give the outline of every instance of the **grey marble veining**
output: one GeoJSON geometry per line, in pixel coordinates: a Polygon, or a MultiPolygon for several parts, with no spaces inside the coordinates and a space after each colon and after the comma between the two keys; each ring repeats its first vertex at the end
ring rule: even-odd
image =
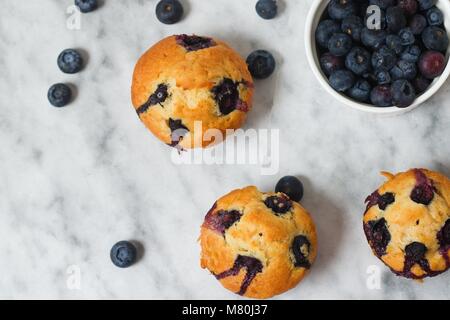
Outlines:
{"type": "Polygon", "coordinates": [[[343,298],[347,299],[450,298],[450,273],[418,283],[395,277],[371,254],[362,231],[363,199],[383,181],[378,172],[383,169],[394,172],[414,167],[428,167],[450,175],[450,82],[420,108],[399,117],[380,117],[348,109],[323,91],[309,70],[304,49],[304,22],[311,1],[285,1],[279,18],[265,22],[254,13],[254,1],[224,0],[207,1],[185,0],[187,14],[181,23],[171,26],[159,24],[154,14],[155,0],[105,1],[100,10],[82,17],[82,30],[74,31],[66,28],[66,10],[72,0],[3,0],[0,15],[0,174],[0,298],[147,298],[151,299],[188,298],[239,299],[221,287],[213,277],[199,267],[199,227],[206,212],[217,198],[235,188],[253,184],[264,190],[271,190],[278,179],[285,174],[300,175],[305,183],[306,192],[303,204],[312,214],[318,228],[319,254],[311,273],[300,285],[277,299],[343,298]],[[226,40],[244,56],[258,48],[268,49],[275,54],[278,64],[277,73],[269,80],[256,82],[256,101],[245,128],[280,128],[280,172],[274,176],[263,176],[256,166],[173,165],[170,150],[150,135],[132,110],[129,89],[134,64],[142,52],[162,37],[178,33],[208,34],[226,40]],[[138,264],[127,270],[116,269],[109,260],[109,249],[117,240],[132,239],[143,245],[144,253],[138,264]],[[60,51],[69,47],[82,49],[88,61],[84,71],[76,75],[64,75],[56,67],[56,58],[60,51]],[[50,107],[46,98],[47,89],[55,82],[71,82],[77,89],[75,102],[63,110],[50,107]],[[366,269],[371,265],[380,266],[382,283],[380,290],[368,290],[366,269]],[[74,265],[81,271],[81,288],[73,290],[68,288],[68,267],[74,265]]]}

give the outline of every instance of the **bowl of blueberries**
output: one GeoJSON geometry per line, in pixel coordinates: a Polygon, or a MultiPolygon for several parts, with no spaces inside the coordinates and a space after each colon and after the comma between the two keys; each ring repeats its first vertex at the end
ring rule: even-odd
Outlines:
{"type": "Polygon", "coordinates": [[[373,113],[394,114],[403,113],[413,109],[423,103],[439,90],[450,74],[449,55],[450,1],[446,0],[315,0],[307,18],[305,34],[307,57],[314,74],[325,89],[338,100],[344,104],[359,110],[373,113]]]}

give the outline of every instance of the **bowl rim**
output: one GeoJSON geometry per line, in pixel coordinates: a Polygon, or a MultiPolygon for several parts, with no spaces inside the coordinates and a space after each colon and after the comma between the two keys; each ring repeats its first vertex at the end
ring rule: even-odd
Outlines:
{"type": "MultiPolygon", "coordinates": [[[[381,114],[402,114],[411,111],[419,106],[432,97],[442,86],[450,75],[450,64],[449,60],[450,50],[448,50],[446,55],[447,65],[442,75],[435,79],[427,90],[416,99],[413,104],[406,108],[399,108],[395,106],[387,107],[376,107],[372,105],[358,102],[336,91],[329,85],[328,80],[320,68],[316,49],[315,32],[315,23],[321,6],[331,0],[314,0],[310,8],[306,19],[305,34],[305,38],[306,54],[308,62],[313,73],[319,82],[326,91],[340,102],[345,105],[354,109],[370,113],[381,114]]],[[[436,6],[441,7],[446,6],[444,14],[446,21],[444,22],[448,36],[450,31],[450,1],[445,1],[439,0],[436,6]]],[[[324,11],[320,11],[321,16],[324,11]]]]}

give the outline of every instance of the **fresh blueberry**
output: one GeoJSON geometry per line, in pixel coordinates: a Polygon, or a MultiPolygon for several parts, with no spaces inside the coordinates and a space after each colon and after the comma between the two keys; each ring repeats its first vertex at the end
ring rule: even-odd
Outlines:
{"type": "Polygon", "coordinates": [[[389,71],[380,69],[381,70],[376,71],[375,75],[377,80],[378,84],[383,85],[383,84],[387,84],[391,83],[391,77],[389,71]]]}
{"type": "Polygon", "coordinates": [[[246,61],[250,72],[251,72],[252,76],[258,79],[263,79],[267,78],[274,72],[276,65],[275,59],[271,53],[265,50],[256,50],[248,56],[246,61]]]}
{"type": "Polygon", "coordinates": [[[97,0],[75,0],[75,5],[79,7],[80,11],[83,13],[87,13],[93,11],[98,8],[98,5],[97,0]]]}
{"type": "Polygon", "coordinates": [[[340,92],[343,92],[349,89],[353,86],[355,82],[355,78],[353,73],[347,70],[338,70],[331,74],[329,81],[331,86],[331,87],[340,92]]]}
{"type": "Polygon", "coordinates": [[[427,20],[424,16],[420,14],[416,14],[410,19],[409,26],[414,35],[418,35],[422,34],[423,30],[427,27],[427,20]]]}
{"type": "Polygon", "coordinates": [[[388,30],[395,33],[399,32],[401,29],[406,27],[407,23],[407,21],[403,11],[400,7],[396,6],[398,7],[389,7],[386,12],[386,22],[388,30]]]}
{"type": "Polygon", "coordinates": [[[426,51],[421,57],[418,65],[421,74],[425,77],[429,79],[434,79],[442,74],[446,66],[446,61],[445,57],[442,53],[435,51],[426,51]]]}
{"type": "Polygon", "coordinates": [[[346,34],[342,33],[339,33],[335,34],[329,39],[328,44],[328,48],[330,52],[330,53],[336,56],[343,56],[347,54],[351,49],[353,44],[352,39],[351,37],[346,34]]]}
{"type": "Polygon", "coordinates": [[[393,34],[386,36],[386,46],[396,54],[398,55],[402,53],[404,49],[404,48],[401,43],[401,38],[396,35],[391,35],[393,34]]]}
{"type": "Polygon", "coordinates": [[[345,61],[345,65],[349,70],[358,75],[362,75],[369,71],[371,58],[370,53],[362,47],[354,47],[347,55],[345,61]]]}
{"type": "Polygon", "coordinates": [[[416,39],[415,38],[414,34],[410,28],[404,28],[400,30],[398,34],[401,40],[402,45],[406,46],[414,44],[416,39]]]}
{"type": "Polygon", "coordinates": [[[342,20],[357,13],[357,7],[354,0],[331,0],[328,6],[328,12],[330,17],[335,20],[342,20]]]}
{"type": "Polygon", "coordinates": [[[394,51],[390,49],[386,46],[382,46],[380,49],[375,52],[372,56],[372,65],[375,70],[381,69],[385,70],[389,70],[393,67],[394,67],[397,61],[397,57],[394,51]]]}
{"type": "Polygon", "coordinates": [[[405,49],[401,55],[401,59],[409,62],[416,63],[418,62],[421,54],[421,50],[419,46],[415,45],[413,45],[405,48],[405,49]]]}
{"type": "Polygon", "coordinates": [[[416,93],[414,87],[409,81],[405,80],[397,80],[393,82],[391,87],[393,99],[393,104],[400,108],[405,108],[411,105],[414,101],[416,97],[416,93]]]}
{"type": "Polygon", "coordinates": [[[381,8],[382,9],[387,9],[388,7],[392,7],[394,4],[394,0],[371,0],[369,1],[371,5],[375,5],[381,8]]]}
{"type": "Polygon", "coordinates": [[[443,24],[444,20],[443,14],[441,10],[440,9],[436,7],[431,7],[426,13],[428,24],[431,26],[438,26],[443,24]]]}
{"type": "Polygon", "coordinates": [[[168,24],[174,24],[180,21],[183,15],[184,11],[182,4],[177,0],[161,0],[156,7],[156,15],[158,19],[161,23],[168,24]]]}
{"type": "Polygon", "coordinates": [[[332,73],[337,70],[343,69],[344,67],[344,61],[342,57],[337,57],[328,52],[328,53],[323,54],[320,58],[320,64],[322,69],[324,73],[328,76],[332,73]]]}
{"type": "Polygon", "coordinates": [[[277,14],[278,8],[277,4],[275,0],[259,0],[256,4],[256,11],[258,15],[264,19],[273,19],[277,14]]]}
{"type": "Polygon", "coordinates": [[[387,35],[386,31],[382,30],[372,30],[365,28],[363,28],[363,30],[361,34],[361,40],[364,45],[373,49],[380,47],[383,43],[384,45],[387,35]]]}
{"type": "Polygon", "coordinates": [[[449,45],[449,40],[447,34],[445,30],[439,27],[433,26],[425,28],[422,34],[422,39],[424,44],[429,50],[433,50],[442,52],[446,51],[449,45]]]}
{"type": "Polygon", "coordinates": [[[403,60],[399,60],[395,66],[390,70],[391,76],[393,80],[397,80],[401,79],[412,80],[416,77],[417,73],[417,71],[416,64],[403,60]]]}
{"type": "Polygon", "coordinates": [[[342,21],[341,28],[342,31],[352,37],[353,40],[359,42],[361,37],[361,33],[364,26],[361,18],[357,16],[349,16],[342,21]]]}
{"type": "Polygon", "coordinates": [[[420,94],[426,91],[430,85],[431,84],[431,80],[428,79],[421,75],[420,75],[413,80],[413,85],[417,94],[420,94]]]}
{"type": "Polygon", "coordinates": [[[59,83],[50,87],[49,91],[48,92],[48,99],[51,104],[56,107],[63,107],[70,103],[72,95],[72,93],[70,87],[64,84],[60,83],[59,83]]]}
{"type": "Polygon", "coordinates": [[[315,34],[316,40],[319,46],[323,48],[328,48],[328,42],[331,37],[333,34],[341,32],[341,29],[339,23],[335,21],[331,20],[324,20],[320,22],[318,26],[315,34]]]}
{"type": "Polygon", "coordinates": [[[436,4],[436,0],[418,0],[420,10],[423,11],[427,10],[434,6],[436,4]]]}
{"type": "Polygon", "coordinates": [[[277,183],[275,188],[275,192],[281,192],[285,194],[292,200],[298,202],[303,198],[304,190],[302,182],[297,178],[293,176],[286,176],[281,179],[277,183]]]}
{"type": "Polygon", "coordinates": [[[398,6],[402,9],[407,16],[412,16],[416,13],[418,9],[418,5],[417,0],[399,0],[398,2],[398,6]]]}
{"type": "Polygon", "coordinates": [[[65,49],[58,57],[57,62],[58,66],[62,72],[69,74],[73,74],[78,72],[82,70],[83,65],[83,61],[82,57],[80,53],[74,49],[65,49]]]}
{"type": "Polygon", "coordinates": [[[381,107],[388,107],[392,106],[392,101],[393,97],[392,96],[391,87],[388,85],[378,85],[372,89],[370,97],[371,102],[376,106],[381,107]]]}
{"type": "Polygon", "coordinates": [[[370,97],[370,93],[372,88],[369,82],[363,79],[359,79],[354,85],[353,87],[348,90],[348,95],[352,98],[360,102],[368,102],[370,97]]]}
{"type": "Polygon", "coordinates": [[[137,256],[137,251],[135,246],[131,243],[127,241],[120,241],[113,246],[110,252],[110,257],[114,265],[120,268],[126,268],[130,266],[135,263],[137,256]]]}

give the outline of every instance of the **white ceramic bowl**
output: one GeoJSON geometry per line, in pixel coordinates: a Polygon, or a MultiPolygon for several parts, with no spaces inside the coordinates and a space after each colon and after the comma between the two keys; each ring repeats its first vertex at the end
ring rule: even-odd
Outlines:
{"type": "MultiPolygon", "coordinates": [[[[317,52],[315,37],[315,31],[330,0],[314,0],[306,21],[305,35],[306,51],[308,61],[314,74],[325,90],[342,103],[352,108],[371,113],[386,114],[399,114],[407,112],[417,107],[434,95],[445,82],[450,74],[449,52],[447,52],[447,64],[446,68],[441,76],[435,79],[428,89],[414,101],[412,105],[407,108],[387,107],[375,107],[371,105],[358,102],[334,90],[329,84],[327,78],[320,68],[319,58],[317,52]]],[[[437,5],[442,11],[444,15],[446,29],[448,34],[450,31],[450,0],[438,0],[437,5]]]]}

